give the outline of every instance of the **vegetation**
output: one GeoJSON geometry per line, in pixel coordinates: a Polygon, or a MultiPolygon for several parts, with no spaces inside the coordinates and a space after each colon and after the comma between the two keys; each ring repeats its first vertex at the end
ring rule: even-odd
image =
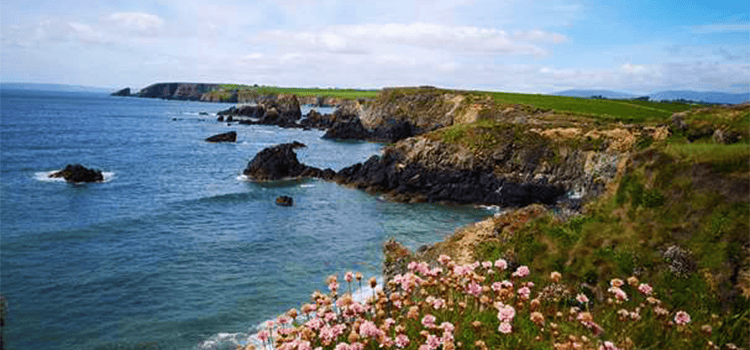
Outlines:
{"type": "Polygon", "coordinates": [[[258,333],[257,342],[240,347],[246,349],[333,349],[337,350],[360,349],[601,349],[673,348],[690,349],[736,349],[735,339],[742,340],[748,312],[735,318],[728,318],[702,310],[685,311],[685,305],[677,305],[664,301],[670,293],[634,276],[606,281],[606,291],[599,297],[592,289],[581,287],[554,271],[547,275],[534,275],[526,265],[514,265],[503,259],[459,265],[443,254],[432,267],[424,262],[412,261],[403,275],[396,275],[388,284],[389,294],[379,291],[362,303],[346,293],[339,297],[339,291],[351,290],[355,279],[360,282],[363,276],[349,272],[344,276],[348,288],[342,289],[335,275],[328,277],[329,294],[315,292],[308,304],[266,323],[266,328],[258,333]]]}
{"type": "Polygon", "coordinates": [[[379,90],[342,89],[332,88],[290,88],[267,86],[255,86],[232,84],[222,84],[219,88],[228,91],[236,90],[240,93],[265,94],[294,94],[298,96],[312,96],[333,97],[345,99],[372,98],[377,96],[379,90]]]}

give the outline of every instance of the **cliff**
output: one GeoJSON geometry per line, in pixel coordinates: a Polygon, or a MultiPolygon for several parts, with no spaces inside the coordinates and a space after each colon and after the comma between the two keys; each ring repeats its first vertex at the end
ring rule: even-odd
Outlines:
{"type": "Polygon", "coordinates": [[[219,84],[187,83],[156,83],[148,86],[140,90],[136,95],[139,97],[156,98],[182,100],[201,100],[204,94],[219,88],[219,84]]]}

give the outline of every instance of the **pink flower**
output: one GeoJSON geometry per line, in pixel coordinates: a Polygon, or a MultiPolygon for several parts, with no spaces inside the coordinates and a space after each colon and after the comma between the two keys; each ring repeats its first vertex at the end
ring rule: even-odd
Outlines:
{"type": "Polygon", "coordinates": [[[501,284],[500,282],[494,282],[491,287],[492,287],[493,290],[497,292],[501,290],[502,289],[501,284]]]}
{"type": "Polygon", "coordinates": [[[576,297],[576,300],[581,303],[588,303],[589,301],[588,297],[584,294],[582,293],[578,293],[576,297]]]}
{"type": "Polygon", "coordinates": [[[266,328],[273,328],[275,324],[275,321],[271,320],[267,321],[266,322],[266,328]]]}
{"type": "Polygon", "coordinates": [[[440,345],[440,338],[435,335],[434,335],[431,334],[427,336],[426,344],[430,347],[429,348],[433,350],[438,348],[440,345]]]}
{"type": "Polygon", "coordinates": [[[508,305],[504,305],[498,308],[498,316],[497,314],[498,319],[502,322],[511,322],[513,319],[516,313],[515,309],[512,306],[508,305]]]}
{"type": "Polygon", "coordinates": [[[674,319],[675,323],[679,325],[683,325],[687,324],[691,322],[691,318],[689,314],[683,311],[678,311],[675,315],[674,319]]]}
{"type": "Polygon", "coordinates": [[[444,332],[452,333],[453,332],[455,328],[453,324],[449,322],[443,322],[442,324],[441,322],[440,328],[442,328],[444,332]]]}
{"type": "Polygon", "coordinates": [[[335,350],[348,350],[348,344],[344,343],[338,343],[334,349],[335,350]]]}
{"type": "Polygon", "coordinates": [[[299,341],[297,345],[297,350],[312,350],[311,345],[309,341],[299,341]]]}
{"type": "Polygon", "coordinates": [[[518,294],[521,298],[525,300],[529,299],[530,294],[531,292],[529,288],[527,287],[523,287],[519,289],[518,290],[518,294]]]}
{"type": "Polygon", "coordinates": [[[384,321],[383,326],[384,324],[386,331],[388,328],[389,330],[391,326],[396,323],[394,319],[389,317],[385,320],[384,321]]]}
{"type": "Polygon", "coordinates": [[[505,270],[507,267],[507,263],[504,259],[500,259],[496,261],[495,261],[494,265],[501,270],[505,270]]]}
{"type": "Polygon", "coordinates": [[[526,265],[522,265],[512,274],[513,276],[522,278],[529,275],[530,274],[530,270],[529,269],[526,265]]]}
{"type": "Polygon", "coordinates": [[[613,293],[618,300],[619,301],[625,301],[629,300],[627,294],[618,287],[611,287],[607,290],[612,293],[613,293]]]}
{"type": "Polygon", "coordinates": [[[482,292],[482,288],[481,285],[480,285],[475,282],[473,282],[468,285],[467,290],[468,293],[476,297],[478,297],[480,296],[482,292]]]}
{"type": "Polygon", "coordinates": [[[434,328],[436,327],[435,323],[436,319],[435,317],[429,314],[428,314],[424,316],[421,322],[423,326],[424,326],[427,328],[434,328]]]}
{"type": "Polygon", "coordinates": [[[364,321],[360,326],[359,331],[360,335],[366,337],[371,337],[375,338],[379,336],[384,333],[371,321],[364,321]]]}
{"type": "Polygon", "coordinates": [[[268,340],[270,333],[267,331],[265,330],[258,332],[257,336],[260,341],[264,343],[268,340]]]}
{"type": "Polygon", "coordinates": [[[506,322],[501,322],[498,328],[498,331],[504,334],[508,334],[512,332],[512,327],[510,323],[506,322]]]}
{"type": "Polygon", "coordinates": [[[490,261],[484,261],[486,262],[482,262],[482,266],[487,269],[491,268],[493,265],[494,264],[490,261]]]}
{"type": "Polygon", "coordinates": [[[638,288],[639,292],[640,292],[645,295],[649,295],[652,293],[653,289],[650,285],[643,283],[641,284],[640,284],[638,288]]]}
{"type": "Polygon", "coordinates": [[[349,271],[347,273],[346,271],[345,278],[346,282],[351,283],[353,280],[354,276],[353,272],[349,271]]]}
{"type": "Polygon", "coordinates": [[[316,331],[321,328],[324,324],[322,319],[318,318],[313,318],[315,319],[310,320],[305,323],[305,326],[310,329],[316,331]]]}
{"type": "Polygon", "coordinates": [[[603,345],[600,345],[599,350],[620,350],[613,343],[609,341],[605,341],[603,345]]]}
{"type": "Polygon", "coordinates": [[[445,300],[441,298],[437,298],[432,301],[432,304],[433,308],[438,309],[443,308],[441,307],[445,306],[445,300]]]}
{"type": "Polygon", "coordinates": [[[404,334],[401,334],[397,335],[395,340],[397,347],[402,348],[406,347],[409,343],[410,342],[408,337],[404,334]]]}
{"type": "Polygon", "coordinates": [[[333,291],[331,292],[336,292],[338,290],[339,286],[340,285],[336,282],[333,282],[328,285],[329,290],[333,291]]]}

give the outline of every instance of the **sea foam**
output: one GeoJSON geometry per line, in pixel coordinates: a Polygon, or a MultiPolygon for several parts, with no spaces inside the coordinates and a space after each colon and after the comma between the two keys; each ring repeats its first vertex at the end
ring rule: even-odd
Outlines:
{"type": "MultiPolygon", "coordinates": [[[[38,181],[47,182],[60,182],[64,183],[66,179],[62,178],[55,178],[49,177],[54,173],[61,171],[62,169],[57,170],[42,172],[34,172],[33,178],[38,181]]],[[[104,184],[113,180],[115,176],[115,172],[102,172],[103,179],[104,184]]]]}

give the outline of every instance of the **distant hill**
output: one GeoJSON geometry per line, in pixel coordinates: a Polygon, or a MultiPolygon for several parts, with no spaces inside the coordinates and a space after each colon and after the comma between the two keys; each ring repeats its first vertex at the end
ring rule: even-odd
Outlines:
{"type": "Polygon", "coordinates": [[[593,96],[601,96],[605,98],[612,99],[626,99],[638,97],[639,96],[627,93],[619,92],[608,90],[565,90],[566,91],[557,92],[552,95],[575,97],[589,98],[593,96]]]}
{"type": "Polygon", "coordinates": [[[113,90],[108,88],[85,86],[77,85],[55,84],[22,83],[0,83],[0,89],[26,90],[45,91],[79,92],[108,93],[112,92],[113,90]]]}
{"type": "Polygon", "coordinates": [[[738,104],[746,101],[750,101],[750,92],[737,94],[727,93],[708,91],[704,92],[684,90],[682,91],[670,91],[656,92],[649,95],[652,100],[676,100],[680,99],[705,102],[709,103],[732,104],[738,104]]]}
{"type": "Polygon", "coordinates": [[[629,99],[644,96],[649,96],[651,101],[674,100],[688,100],[698,102],[726,104],[738,104],[746,101],[750,101],[750,92],[737,94],[709,91],[702,91],[682,90],[655,92],[648,94],[640,95],[636,95],[608,90],[567,90],[555,93],[552,95],[589,98],[593,96],[599,96],[610,99],[629,99]]]}

